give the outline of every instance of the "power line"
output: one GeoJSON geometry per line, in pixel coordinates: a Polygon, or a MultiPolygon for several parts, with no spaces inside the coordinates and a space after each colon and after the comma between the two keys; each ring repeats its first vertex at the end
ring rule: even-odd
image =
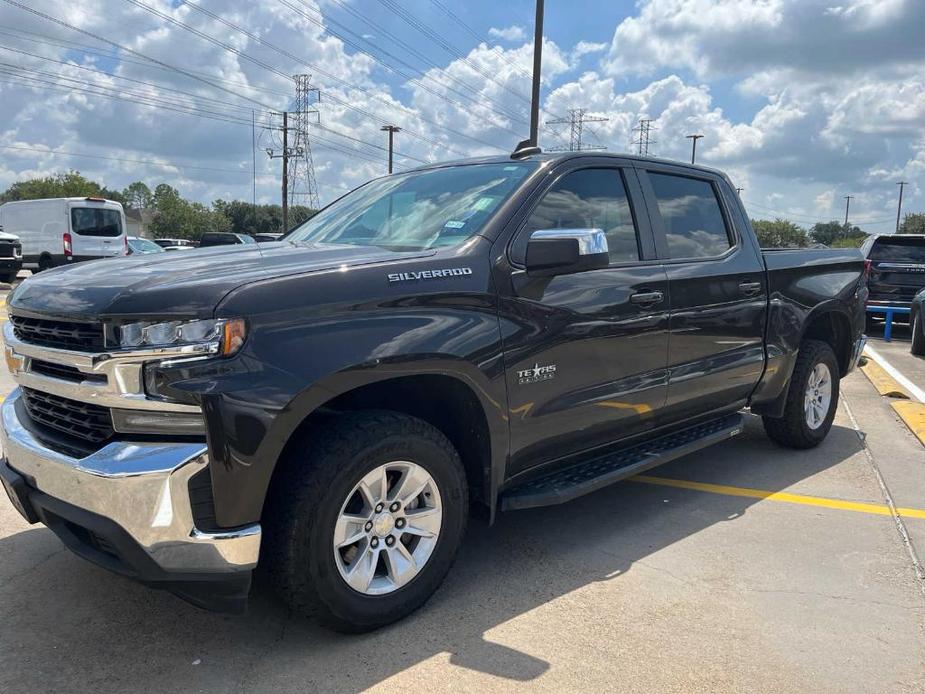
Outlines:
{"type": "Polygon", "coordinates": [[[183,75],[232,95],[238,96],[266,108],[272,108],[260,102],[225,88],[195,74],[146,55],[121,44],[37,10],[15,0],[2,0],[8,4],[14,6],[35,16],[90,37],[96,40],[110,45],[120,50],[142,58],[183,75]]]}
{"type": "MultiPolygon", "coordinates": [[[[404,112],[439,129],[492,148],[504,151],[501,147],[428,119],[406,107],[386,100],[373,93],[368,89],[340,78],[312,63],[305,60],[226,19],[190,2],[185,3],[190,7],[196,9],[226,26],[243,34],[255,42],[272,50],[350,89],[354,89],[387,106],[404,112]]],[[[389,123],[385,118],[371,113],[335,96],[328,91],[324,91],[326,100],[335,102],[344,107],[376,120],[384,124],[389,123]]],[[[406,134],[464,157],[465,153],[454,150],[443,142],[431,139],[405,127],[406,134]]],[[[293,8],[283,3],[323,29],[324,26],[297,8],[293,8]]],[[[199,31],[199,35],[219,46],[220,42],[199,31]]],[[[184,23],[169,17],[171,22],[186,27],[184,23]]]]}

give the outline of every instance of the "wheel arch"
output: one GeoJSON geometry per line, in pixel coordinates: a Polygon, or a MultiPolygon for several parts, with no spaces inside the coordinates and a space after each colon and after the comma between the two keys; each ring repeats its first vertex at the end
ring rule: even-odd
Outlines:
{"type": "Polygon", "coordinates": [[[500,422],[501,404],[492,400],[487,391],[470,377],[443,368],[423,373],[395,374],[379,377],[358,378],[354,371],[348,379],[336,379],[337,384],[317,384],[295,398],[288,409],[290,414],[286,432],[276,432],[286,440],[281,448],[268,483],[268,489],[279,472],[280,465],[294,459],[293,452],[300,442],[310,438],[313,429],[328,423],[340,413],[367,410],[386,410],[404,413],[426,421],[444,434],[457,450],[464,465],[471,500],[487,508],[493,518],[498,480],[503,473],[507,435],[506,422],[500,422]],[[298,417],[292,418],[293,411],[299,413],[298,417]]]}
{"type": "Polygon", "coordinates": [[[832,348],[838,362],[841,376],[846,375],[851,368],[851,360],[853,344],[851,332],[851,321],[847,313],[840,309],[833,306],[827,306],[813,312],[807,317],[801,339],[801,343],[807,339],[812,339],[827,343],[832,348]]]}

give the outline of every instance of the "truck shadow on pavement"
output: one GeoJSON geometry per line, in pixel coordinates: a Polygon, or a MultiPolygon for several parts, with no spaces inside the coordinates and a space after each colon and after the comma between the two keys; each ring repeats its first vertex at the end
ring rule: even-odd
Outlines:
{"type": "MultiPolygon", "coordinates": [[[[493,528],[474,521],[447,582],[423,609],[401,622],[368,635],[344,636],[326,631],[310,620],[291,614],[263,585],[256,586],[248,615],[237,617],[205,613],[165,593],[147,590],[95,567],[68,553],[46,529],[28,529],[0,540],[0,691],[359,691],[422,663],[436,679],[447,676],[443,661],[519,683],[534,680],[551,668],[547,660],[492,641],[492,635],[516,643],[516,629],[504,628],[507,622],[541,607],[552,610],[542,621],[555,620],[555,609],[586,610],[587,634],[529,632],[531,643],[543,642],[543,652],[555,652],[557,640],[581,638],[592,646],[597,633],[618,634],[630,624],[599,623],[594,601],[620,598],[620,582],[636,563],[715,524],[734,522],[758,500],[626,482],[561,506],[502,514],[493,528]],[[558,606],[554,602],[576,590],[614,582],[615,587],[591,590],[587,598],[558,606]]],[[[752,418],[742,436],[653,471],[654,475],[778,491],[841,463],[860,449],[855,431],[836,425],[824,445],[812,451],[791,451],[773,446],[752,418]]]]}

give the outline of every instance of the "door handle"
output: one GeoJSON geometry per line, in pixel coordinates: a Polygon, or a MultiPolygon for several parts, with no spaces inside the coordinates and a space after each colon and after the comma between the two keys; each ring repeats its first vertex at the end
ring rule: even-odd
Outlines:
{"type": "Polygon", "coordinates": [[[630,296],[630,302],[637,304],[652,304],[659,303],[663,300],[664,296],[661,291],[649,291],[647,292],[639,292],[635,293],[630,296]]]}
{"type": "Polygon", "coordinates": [[[762,288],[762,284],[759,282],[743,282],[739,284],[739,290],[744,294],[748,295],[752,295],[756,294],[760,292],[762,288]]]}

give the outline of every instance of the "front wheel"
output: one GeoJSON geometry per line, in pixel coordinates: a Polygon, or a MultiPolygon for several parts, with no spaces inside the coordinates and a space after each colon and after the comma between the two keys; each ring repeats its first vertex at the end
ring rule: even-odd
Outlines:
{"type": "Polygon", "coordinates": [[[801,345],[788,388],[784,413],[782,417],[763,417],[764,428],[771,439],[780,444],[791,448],[802,449],[814,447],[824,440],[832,426],[839,397],[839,369],[836,357],[830,345],[816,340],[805,340],[801,345]]]}
{"type": "Polygon", "coordinates": [[[348,632],[368,631],[402,618],[421,606],[441,584],[454,559],[466,527],[468,504],[466,475],[456,450],[441,432],[420,419],[393,412],[367,412],[339,415],[315,435],[308,437],[302,450],[294,451],[272,488],[267,503],[266,554],[271,576],[285,600],[296,610],[313,615],[332,629],[348,632]]]}

